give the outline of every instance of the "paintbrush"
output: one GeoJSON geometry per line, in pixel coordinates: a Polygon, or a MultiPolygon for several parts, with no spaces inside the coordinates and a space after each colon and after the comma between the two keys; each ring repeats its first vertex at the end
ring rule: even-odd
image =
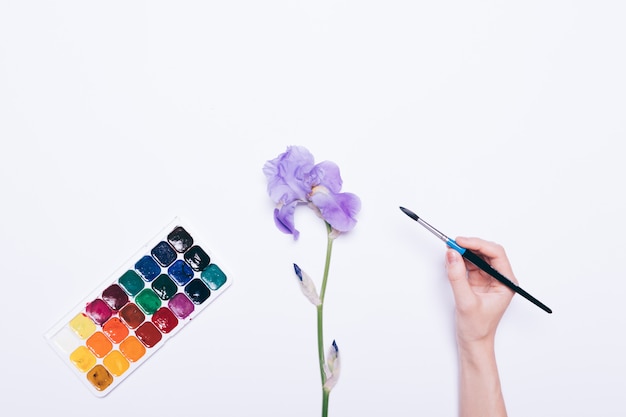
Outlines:
{"type": "Polygon", "coordinates": [[[528,300],[548,313],[552,313],[551,309],[493,268],[477,254],[467,249],[460,246],[452,239],[448,237],[433,227],[410,210],[403,207],[399,207],[405,214],[423,226],[444,242],[451,248],[460,253],[463,257],[476,266],[496,279],[507,287],[528,300]]]}

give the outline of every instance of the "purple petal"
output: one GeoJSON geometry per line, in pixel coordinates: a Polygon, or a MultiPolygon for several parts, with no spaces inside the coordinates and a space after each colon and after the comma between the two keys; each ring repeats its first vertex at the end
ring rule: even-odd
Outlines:
{"type": "Polygon", "coordinates": [[[311,197],[311,201],[319,209],[323,219],[331,225],[335,229],[341,232],[347,232],[353,229],[357,222],[355,218],[361,207],[361,201],[357,196],[351,193],[343,193],[335,194],[323,192],[315,192],[311,197]]]}
{"type": "Polygon", "coordinates": [[[275,223],[279,230],[287,234],[291,234],[294,236],[294,240],[297,240],[299,236],[299,231],[295,228],[294,219],[294,213],[297,205],[297,201],[293,203],[288,205],[283,205],[282,207],[274,209],[274,217],[275,223]]]}
{"type": "Polygon", "coordinates": [[[314,160],[313,156],[306,148],[298,146],[289,146],[287,151],[270,161],[267,161],[263,168],[263,171],[268,181],[268,192],[272,200],[276,203],[288,204],[295,200],[306,201],[307,196],[311,189],[308,184],[309,180],[309,171],[314,167],[314,160]]]}
{"type": "Polygon", "coordinates": [[[294,212],[299,203],[308,203],[336,232],[346,232],[352,229],[356,224],[356,216],[361,207],[361,201],[356,195],[349,193],[341,193],[342,183],[339,167],[333,162],[325,161],[315,165],[313,156],[306,148],[299,146],[289,146],[286,151],[273,160],[267,161],[263,168],[268,184],[267,189],[271,199],[277,204],[274,214],[275,223],[282,232],[292,234],[296,240],[299,235],[294,223],[294,212]]]}
{"type": "Polygon", "coordinates": [[[314,166],[310,172],[311,180],[311,186],[323,185],[333,193],[340,193],[342,185],[342,180],[339,167],[334,162],[324,161],[314,166]]]}

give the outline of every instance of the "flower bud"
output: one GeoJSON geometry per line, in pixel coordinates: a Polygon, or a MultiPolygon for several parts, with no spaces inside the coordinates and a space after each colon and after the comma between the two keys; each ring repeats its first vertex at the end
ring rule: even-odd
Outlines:
{"type": "Polygon", "coordinates": [[[321,301],[318,294],[314,283],[310,277],[303,271],[301,269],[298,265],[294,263],[294,269],[297,276],[299,280],[301,290],[310,302],[316,306],[321,305],[321,301]]]}
{"type": "Polygon", "coordinates": [[[340,360],[339,351],[336,343],[334,339],[327,353],[326,366],[326,370],[327,378],[323,388],[326,392],[330,392],[336,384],[339,378],[340,374],[340,360]]]}

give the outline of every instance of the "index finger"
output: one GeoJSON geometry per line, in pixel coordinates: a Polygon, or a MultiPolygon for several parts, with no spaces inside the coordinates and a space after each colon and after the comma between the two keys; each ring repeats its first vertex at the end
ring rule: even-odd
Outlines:
{"type": "Polygon", "coordinates": [[[505,250],[503,246],[497,243],[474,237],[457,237],[456,242],[462,247],[470,250],[476,253],[485,259],[490,265],[515,283],[517,284],[517,280],[514,275],[508,258],[505,250]]]}

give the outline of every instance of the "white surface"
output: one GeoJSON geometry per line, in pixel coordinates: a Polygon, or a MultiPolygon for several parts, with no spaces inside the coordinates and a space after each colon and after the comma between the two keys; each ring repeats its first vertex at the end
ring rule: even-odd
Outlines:
{"type": "Polygon", "coordinates": [[[321,277],[325,245],[323,226],[304,206],[295,215],[302,237],[296,242],[276,229],[261,167],[291,144],[306,145],[318,161],[332,160],[341,167],[345,190],[361,196],[363,207],[356,229],[335,242],[326,302],[326,340],[336,339],[343,356],[342,378],[330,397],[332,416],[453,416],[456,412],[457,383],[451,295],[443,271],[444,245],[397,210],[400,204],[412,209],[447,235],[476,235],[504,244],[523,287],[555,310],[552,316],[516,296],[499,329],[497,349],[504,392],[510,416],[624,416],[626,293],[623,139],[626,135],[625,5],[618,1],[579,2],[549,1],[499,4],[492,2],[253,2],[0,2],[0,249],[3,283],[0,403],[24,415],[111,416],[121,409],[128,415],[150,416],[201,412],[218,416],[318,416],[321,399],[315,349],[315,310],[300,294],[291,271],[295,261],[313,277],[321,277]],[[105,399],[93,398],[45,343],[43,333],[176,215],[184,216],[227,262],[237,280],[231,288],[105,399]],[[169,401],[153,387],[178,387],[183,380],[190,383],[169,401]]]}

